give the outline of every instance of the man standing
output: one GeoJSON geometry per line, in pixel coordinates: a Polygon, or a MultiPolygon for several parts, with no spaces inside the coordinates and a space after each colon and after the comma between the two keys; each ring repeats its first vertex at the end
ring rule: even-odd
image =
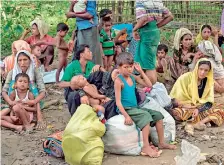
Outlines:
{"type": "Polygon", "coordinates": [[[92,61],[96,64],[102,65],[102,59],[100,51],[99,34],[97,29],[98,23],[98,19],[96,9],[96,1],[94,0],[87,0],[86,7],[86,12],[80,13],[75,13],[73,10],[74,4],[75,6],[76,1],[72,1],[70,7],[69,12],[66,14],[67,18],[76,18],[77,32],[77,46],[84,44],[85,44],[89,45],[90,49],[93,54],[93,59],[92,61]]]}

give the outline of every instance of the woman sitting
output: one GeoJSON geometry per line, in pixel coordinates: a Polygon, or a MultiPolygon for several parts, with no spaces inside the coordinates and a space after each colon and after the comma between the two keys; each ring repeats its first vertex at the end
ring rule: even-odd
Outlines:
{"type": "Polygon", "coordinates": [[[204,58],[198,61],[194,70],[191,72],[186,73],[179,78],[174,85],[172,90],[170,94],[171,97],[177,99],[179,102],[179,107],[172,110],[173,117],[179,121],[187,121],[191,120],[193,128],[200,130],[204,129],[206,125],[205,124],[211,122],[218,126],[222,125],[224,118],[224,110],[217,107],[214,103],[214,90],[213,85],[214,85],[212,65],[210,61],[204,58]]]}
{"type": "Polygon", "coordinates": [[[205,24],[206,25],[202,25],[200,29],[200,31],[196,38],[195,42],[196,46],[202,41],[204,40],[209,41],[213,43],[217,46],[218,46],[218,31],[215,29],[211,29],[213,28],[209,25],[205,24]],[[213,35],[214,37],[214,41],[211,36],[213,35]]]}
{"type": "Polygon", "coordinates": [[[33,94],[35,98],[34,100],[28,100],[24,103],[30,106],[33,106],[37,104],[37,129],[41,129],[45,127],[45,123],[43,121],[40,106],[40,102],[45,96],[46,91],[45,88],[42,75],[39,71],[39,70],[34,68],[34,64],[32,60],[31,61],[31,56],[29,52],[24,50],[22,50],[17,53],[13,70],[8,73],[5,84],[2,90],[2,96],[7,103],[12,107],[16,105],[15,102],[10,101],[9,95],[13,92],[14,88],[15,80],[16,75],[20,73],[25,73],[30,76],[28,77],[30,78],[29,89],[33,94]]]}
{"type": "MultiPolygon", "coordinates": [[[[35,20],[30,23],[30,24],[32,28],[31,33],[32,31],[32,35],[25,39],[25,38],[30,31],[29,29],[25,31],[22,35],[20,39],[23,40],[24,40],[29,44],[33,46],[36,44],[39,45],[38,42],[52,42],[53,40],[53,38],[51,36],[47,35],[48,30],[48,26],[43,20],[39,19],[35,19],[35,20]]],[[[54,48],[53,46],[45,45],[40,45],[41,49],[41,56],[38,58],[40,59],[42,64],[44,64],[45,70],[48,71],[50,70],[49,67],[53,62],[54,56],[54,48]]]]}
{"type": "Polygon", "coordinates": [[[176,32],[174,40],[174,50],[173,59],[174,63],[172,62],[171,61],[170,66],[171,74],[174,79],[178,79],[181,75],[189,71],[190,65],[192,63],[194,56],[195,51],[195,47],[193,45],[193,34],[188,29],[184,28],[181,28],[176,31],[176,32]]]}
{"type": "Polygon", "coordinates": [[[224,68],[222,64],[222,56],[217,46],[211,42],[209,41],[203,41],[199,43],[198,48],[204,56],[204,57],[208,58],[211,62],[214,69],[214,77],[215,81],[214,88],[216,92],[220,93],[224,93],[224,68]]]}

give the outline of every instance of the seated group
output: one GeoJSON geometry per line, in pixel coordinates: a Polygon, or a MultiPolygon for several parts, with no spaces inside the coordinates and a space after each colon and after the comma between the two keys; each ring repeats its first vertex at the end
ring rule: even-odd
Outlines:
{"type": "MultiPolygon", "coordinates": [[[[122,114],[125,118],[125,125],[132,125],[134,123],[142,130],[143,136],[143,142],[142,155],[147,155],[151,157],[159,157],[162,152],[150,144],[148,139],[150,127],[156,127],[159,139],[159,148],[172,149],[177,148],[173,145],[164,142],[163,114],[153,109],[139,108],[139,98],[144,103],[140,96],[138,88],[144,89],[144,93],[150,93],[149,89],[154,86],[144,72],[139,64],[134,63],[133,55],[127,52],[123,52],[117,55],[114,68],[110,71],[105,71],[105,69],[99,65],[95,65],[92,61],[92,54],[88,45],[80,45],[76,51],[76,60],[72,61],[66,68],[61,82],[58,83],[58,86],[65,89],[65,96],[70,114],[73,115],[80,104],[87,104],[93,107],[103,124],[110,118],[118,114],[122,114]]],[[[193,35],[187,28],[181,28],[177,30],[174,41],[174,53],[173,58],[167,55],[168,50],[167,46],[162,44],[158,46],[157,55],[157,71],[158,81],[164,84],[169,92],[172,99],[170,107],[166,109],[175,120],[180,121],[187,121],[191,120],[191,129],[204,130],[209,124],[222,125],[224,120],[224,109],[214,103],[214,92],[224,93],[224,69],[222,63],[222,56],[218,46],[209,37],[204,35],[204,31],[211,31],[210,25],[203,25],[197,40],[197,47],[193,47],[193,35]]],[[[20,40],[13,43],[12,50],[15,57],[10,66],[12,70],[7,70],[7,75],[5,83],[2,89],[2,96],[7,104],[2,104],[1,111],[1,126],[13,129],[20,132],[24,129],[27,131],[32,131],[35,120],[37,124],[37,129],[41,129],[45,127],[41,112],[41,108],[43,104],[41,100],[45,97],[46,90],[44,84],[42,75],[38,67],[34,63],[29,44],[24,41],[20,40]]],[[[36,50],[32,49],[32,53],[36,50]]]]}

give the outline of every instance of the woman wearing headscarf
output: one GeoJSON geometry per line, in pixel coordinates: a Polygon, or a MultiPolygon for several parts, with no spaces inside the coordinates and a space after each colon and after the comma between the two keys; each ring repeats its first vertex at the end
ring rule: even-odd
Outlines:
{"type": "Polygon", "coordinates": [[[195,42],[196,46],[202,41],[204,40],[209,41],[213,43],[217,46],[218,46],[218,31],[215,29],[211,29],[213,28],[209,25],[205,24],[201,26],[199,33],[196,38],[195,42]],[[211,36],[212,36],[213,33],[214,37],[214,41],[211,36]]]}
{"type": "Polygon", "coordinates": [[[207,59],[203,58],[197,62],[196,66],[193,71],[184,74],[176,81],[170,94],[171,97],[179,101],[179,107],[172,110],[173,117],[179,121],[190,121],[191,127],[199,130],[203,130],[205,128],[206,124],[211,122],[219,126],[223,124],[224,118],[224,110],[220,108],[214,104],[214,87],[213,70],[211,62],[207,59]]]}
{"type": "MultiPolygon", "coordinates": [[[[32,46],[33,45],[39,45],[38,42],[53,42],[53,38],[47,34],[49,29],[48,25],[42,20],[40,19],[36,19],[30,23],[32,35],[25,39],[25,38],[29,32],[30,34],[30,29],[26,30],[25,31],[21,37],[20,39],[24,40],[29,44],[32,46]]],[[[40,59],[42,64],[44,64],[45,70],[48,71],[49,71],[49,65],[53,63],[54,55],[54,47],[50,45],[40,45],[41,49],[41,56],[38,58],[40,59]]]]}
{"type": "MultiPolygon", "coordinates": [[[[40,102],[45,96],[46,91],[42,75],[37,68],[35,70],[34,63],[32,60],[31,55],[28,51],[24,50],[20,50],[22,51],[17,52],[15,59],[14,67],[12,71],[9,72],[7,76],[6,81],[2,90],[2,96],[6,102],[8,102],[10,106],[14,106],[14,102],[10,102],[9,96],[14,89],[15,78],[18,73],[25,73],[30,76],[28,77],[30,78],[29,89],[33,94],[35,96],[35,100],[28,100],[26,103],[31,106],[36,104],[40,107],[40,102]]],[[[38,108],[37,109],[37,128],[40,129],[45,127],[45,123],[43,121],[41,112],[40,108],[38,108]]]]}
{"type": "Polygon", "coordinates": [[[214,88],[216,92],[220,93],[224,93],[224,68],[222,64],[222,56],[217,46],[211,42],[207,40],[208,41],[202,41],[198,44],[198,48],[204,56],[210,60],[214,69],[214,77],[215,81],[214,88]]]}
{"type": "Polygon", "coordinates": [[[177,79],[183,74],[189,71],[192,66],[191,65],[192,61],[194,60],[195,52],[195,48],[193,45],[193,36],[189,29],[183,28],[181,28],[176,31],[174,39],[174,44],[173,57],[171,58],[165,58],[166,62],[166,64],[162,67],[165,67],[166,73],[167,71],[166,77],[163,78],[166,80],[166,87],[169,92],[170,90],[177,79]]]}
{"type": "Polygon", "coordinates": [[[5,70],[6,76],[7,74],[7,73],[11,71],[13,69],[15,61],[15,59],[17,52],[21,50],[25,50],[29,52],[31,52],[31,50],[29,45],[26,41],[20,40],[15,41],[13,42],[11,47],[12,51],[12,55],[5,57],[4,61],[3,59],[5,70]]]}

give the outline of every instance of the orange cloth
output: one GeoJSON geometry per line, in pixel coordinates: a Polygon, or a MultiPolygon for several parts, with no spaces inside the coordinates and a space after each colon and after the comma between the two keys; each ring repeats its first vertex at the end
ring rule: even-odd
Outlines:
{"type": "Polygon", "coordinates": [[[30,46],[29,45],[26,41],[22,40],[16,40],[18,41],[14,41],[12,44],[12,48],[11,46],[12,51],[12,55],[5,57],[4,61],[3,59],[5,66],[5,72],[7,73],[13,69],[15,60],[15,56],[18,51],[22,50],[26,50],[30,52],[31,52],[30,46]]]}

